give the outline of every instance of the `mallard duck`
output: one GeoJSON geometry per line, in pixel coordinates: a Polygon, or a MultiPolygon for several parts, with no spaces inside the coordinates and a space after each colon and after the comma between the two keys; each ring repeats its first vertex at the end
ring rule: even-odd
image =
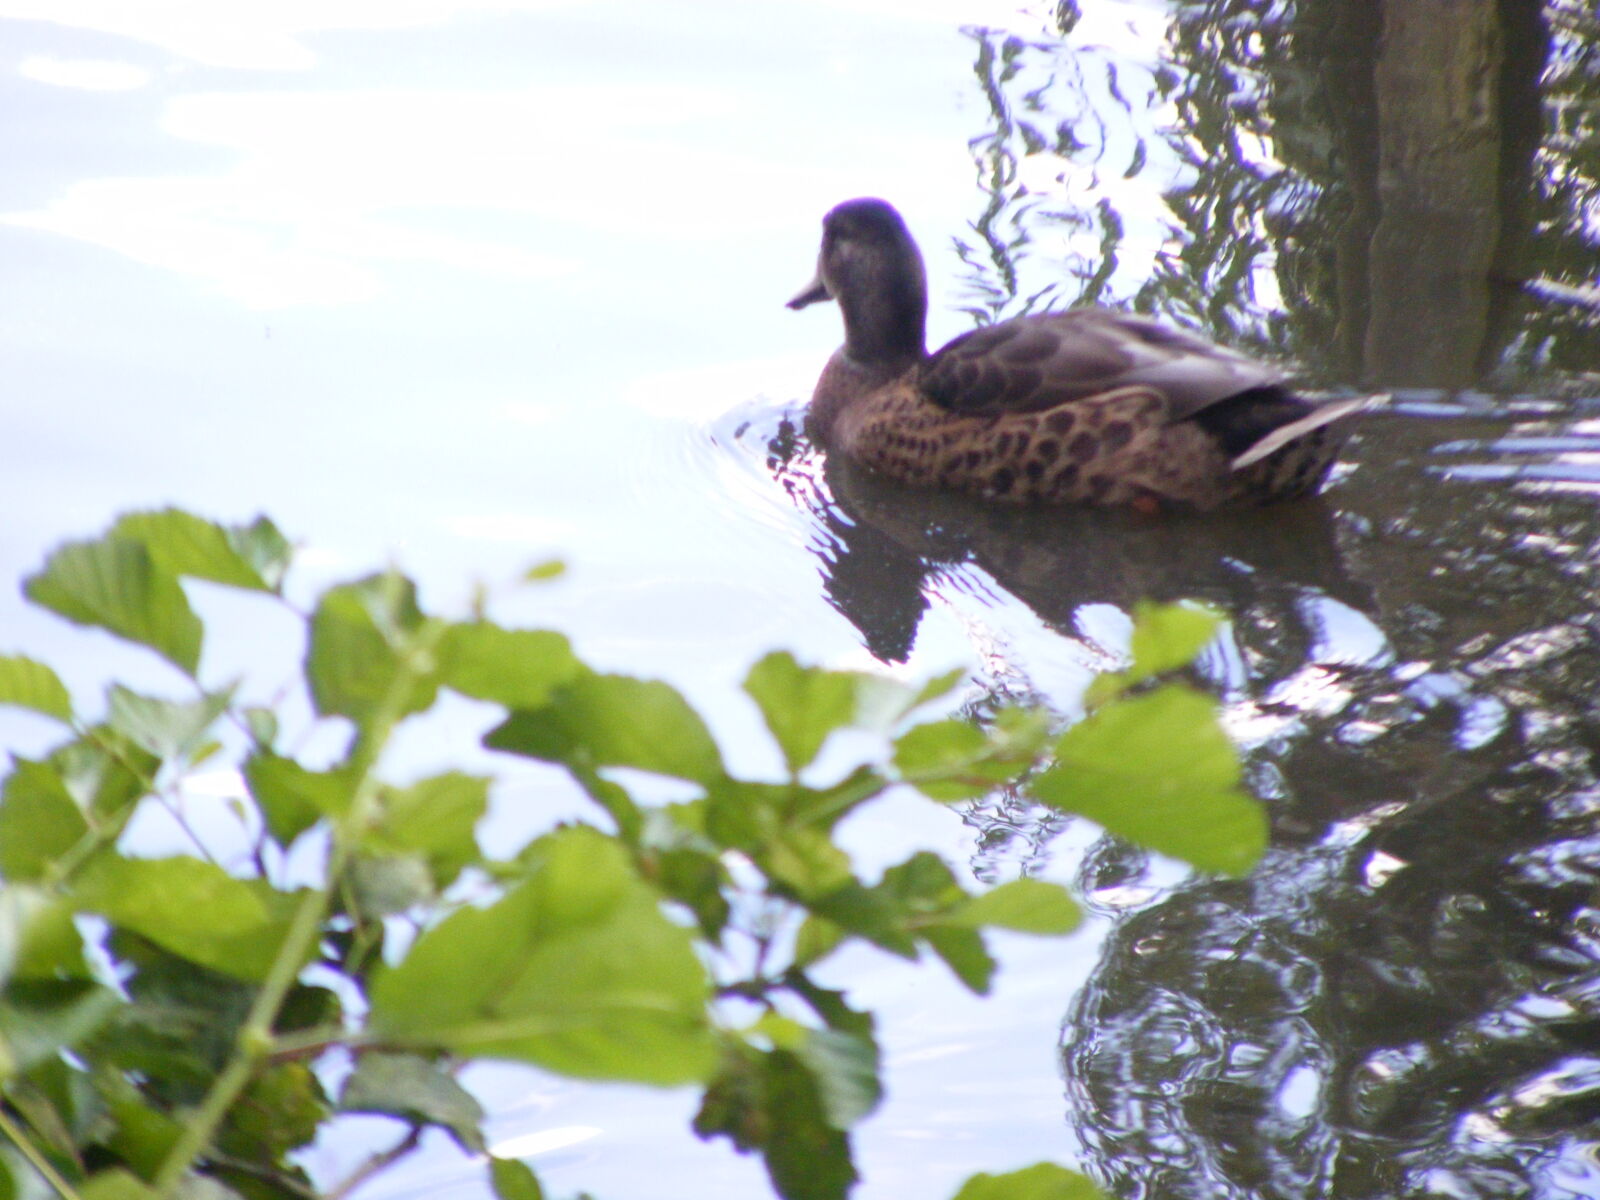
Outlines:
{"type": "Polygon", "coordinates": [[[839,301],[846,341],[824,367],[807,412],[807,429],[821,446],[909,484],[972,492],[990,499],[1209,509],[1228,502],[1285,499],[1311,493],[1323,482],[1342,436],[1331,424],[1366,404],[1365,399],[1318,402],[1286,390],[1282,371],[1145,317],[1091,308],[1017,318],[970,331],[930,355],[925,347],[926,275],[920,251],[898,212],[883,200],[864,198],[844,202],[825,215],[817,277],[787,304],[795,310],[828,298],[839,301]]]}

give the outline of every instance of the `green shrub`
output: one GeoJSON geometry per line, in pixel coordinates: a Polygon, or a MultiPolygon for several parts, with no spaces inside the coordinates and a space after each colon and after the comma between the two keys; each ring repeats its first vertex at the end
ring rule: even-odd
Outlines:
{"type": "MultiPolygon", "coordinates": [[[[443,1127],[468,1151],[485,1151],[478,1103],[455,1079],[464,1061],[496,1057],[586,1079],[703,1087],[695,1133],[762,1154],[776,1191],[789,1199],[843,1197],[856,1179],[848,1132],[881,1098],[874,1017],[811,979],[814,966],[852,940],[913,961],[927,950],[976,993],[987,990],[995,970],[983,929],[1065,934],[1079,919],[1073,900],[1057,886],[1024,878],[973,895],[940,857],[921,851],[869,882],[833,838],[841,819],[895,787],[948,804],[1021,783],[1039,800],[1210,870],[1246,870],[1265,841],[1261,811],[1238,791],[1239,761],[1203,694],[1150,677],[1188,663],[1214,633],[1215,618],[1189,608],[1149,609],[1137,622],[1129,671],[1095,682],[1088,718],[1058,734],[1043,713],[1007,708],[986,726],[929,713],[961,683],[955,674],[916,689],[873,675],[806,668],[781,651],[758,661],[744,682],[787,766],[776,781],[735,778],[701,717],[670,685],[591,670],[558,632],[503,629],[478,613],[456,622],[422,612],[412,583],[393,571],[328,588],[307,617],[303,671],[269,708],[199,678],[205,632],[180,579],[210,580],[283,607],[291,547],[268,519],[232,528],[174,510],[124,516],[102,538],[61,546],[23,586],[33,603],[157,652],[184,678],[178,699],[112,685],[97,717],[84,716],[52,668],[23,656],[0,656],[0,700],[60,722],[64,740],[38,759],[14,758],[0,792],[0,1126],[0,1200],[56,1194],[93,1200],[305,1198],[317,1194],[294,1155],[342,1112],[388,1113],[406,1127],[382,1165],[398,1164],[424,1127],[443,1127]],[[561,765],[596,806],[595,824],[566,824],[492,858],[475,841],[492,780],[454,771],[396,784],[381,769],[398,726],[434,705],[442,689],[503,708],[487,747],[561,765]],[[142,858],[123,834],[146,806],[175,806],[186,777],[202,766],[242,777],[239,818],[257,834],[246,866],[217,863],[200,837],[192,854],[142,858]],[[335,762],[303,762],[281,729],[307,699],[318,723],[341,722],[349,734],[335,762]],[[849,726],[883,735],[880,759],[831,778],[814,764],[832,732],[849,726]],[[631,768],[684,781],[688,800],[643,804],[611,769],[631,768]],[[284,869],[292,846],[324,848],[315,885],[294,886],[284,869]],[[336,1048],[356,1064],[334,1096],[313,1067],[336,1048]]],[[[962,1199],[1092,1196],[1082,1177],[1048,1164],[967,1182],[962,1199]]],[[[522,1162],[490,1159],[490,1181],[502,1200],[534,1200],[542,1191],[522,1162]]]]}

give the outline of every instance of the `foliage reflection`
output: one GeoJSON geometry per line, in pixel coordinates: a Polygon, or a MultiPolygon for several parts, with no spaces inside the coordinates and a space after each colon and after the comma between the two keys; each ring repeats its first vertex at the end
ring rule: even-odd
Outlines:
{"type": "Polygon", "coordinates": [[[1189,0],[1174,6],[1161,44],[1140,68],[1075,35],[1070,18],[1036,40],[975,28],[977,77],[991,109],[991,127],[972,142],[985,204],[970,237],[958,240],[974,314],[989,320],[1062,303],[1110,303],[1163,312],[1257,351],[1287,353],[1329,382],[1449,387],[1555,369],[1586,371],[1600,356],[1600,222],[1600,17],[1579,0],[1351,5],[1323,0],[1189,0]],[[1155,214],[1118,205],[1154,163],[1165,173],[1164,208],[1155,214]]]}

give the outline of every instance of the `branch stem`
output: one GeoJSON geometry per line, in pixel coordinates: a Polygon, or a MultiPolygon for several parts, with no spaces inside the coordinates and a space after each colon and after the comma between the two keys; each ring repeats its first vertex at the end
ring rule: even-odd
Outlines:
{"type": "Polygon", "coordinates": [[[4,1109],[0,1107],[0,1131],[12,1142],[27,1161],[50,1186],[62,1200],[79,1200],[79,1194],[73,1187],[55,1168],[27,1134],[4,1109]]]}
{"type": "Polygon", "coordinates": [[[418,679],[427,671],[443,626],[425,626],[411,643],[397,648],[398,667],[381,702],[366,721],[360,721],[351,759],[359,775],[349,808],[335,825],[322,887],[304,893],[278,952],[238,1033],[233,1054],[165,1157],[152,1185],[159,1196],[168,1197],[208,1147],[219,1127],[262,1063],[275,1052],[273,1029],[285,999],[315,951],[332,898],[341,883],[361,831],[367,827],[382,783],[377,773],[379,759],[404,711],[418,679]]]}

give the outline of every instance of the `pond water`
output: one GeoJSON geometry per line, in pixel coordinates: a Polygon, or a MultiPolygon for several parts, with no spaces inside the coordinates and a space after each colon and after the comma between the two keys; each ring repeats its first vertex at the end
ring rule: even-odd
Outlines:
{"type": "MultiPolygon", "coordinates": [[[[1052,1159],[1079,1163],[1125,1197],[1600,1196],[1600,23],[1588,2],[1244,0],[796,0],[788,4],[425,0],[129,6],[98,0],[0,0],[0,356],[6,380],[0,576],[18,580],[59,540],[100,530],[117,511],[175,503],[230,521],[265,511],[305,545],[305,589],[397,559],[441,606],[552,554],[572,565],[560,583],[502,600],[501,618],[563,629],[596,665],[671,680],[707,712],[737,768],[770,761],[735,686],[755,657],[780,644],[813,661],[922,675],[966,664],[974,697],[1028,696],[1071,718],[1090,672],[1118,663],[1135,600],[1200,598],[1227,613],[1228,631],[1201,663],[1272,816],[1272,850],[1247,880],[1199,879],[1009,798],[954,812],[897,800],[848,831],[869,862],[930,845],[989,881],[1027,872],[1075,885],[1096,919],[1066,943],[1004,938],[997,994],[976,1002],[938,973],[854,956],[838,972],[882,1017],[891,1098],[857,1137],[866,1197],[949,1194],[965,1174],[1052,1159]],[[821,212],[864,193],[892,199],[921,239],[934,281],[933,343],[983,320],[1087,301],[1158,313],[1299,368],[1318,386],[1381,391],[1320,500],[1258,512],[1156,522],[1113,513],[1005,511],[894,487],[818,457],[794,433],[815,374],[840,337],[836,312],[782,308],[812,271],[821,212]]],[[[580,1086],[510,1069],[473,1072],[501,1153],[527,1156],[557,1193],[708,1198],[766,1194],[760,1166],[684,1135],[694,1096],[580,1086]]],[[[82,698],[112,674],[172,686],[158,666],[26,608],[9,585],[0,601],[5,643],[55,663],[82,698]]],[[[479,1170],[432,1138],[417,1161],[361,1195],[482,1194],[479,1170]]],[[[206,612],[251,634],[238,662],[206,661],[208,678],[249,667],[266,693],[284,676],[282,631],[207,593],[206,612]]],[[[551,821],[578,809],[555,775],[529,773],[515,808],[551,821]]],[[[308,1165],[332,1180],[383,1135],[354,1121],[308,1165]]],[[[32,750],[45,733],[11,720],[7,748],[32,750]]]]}

